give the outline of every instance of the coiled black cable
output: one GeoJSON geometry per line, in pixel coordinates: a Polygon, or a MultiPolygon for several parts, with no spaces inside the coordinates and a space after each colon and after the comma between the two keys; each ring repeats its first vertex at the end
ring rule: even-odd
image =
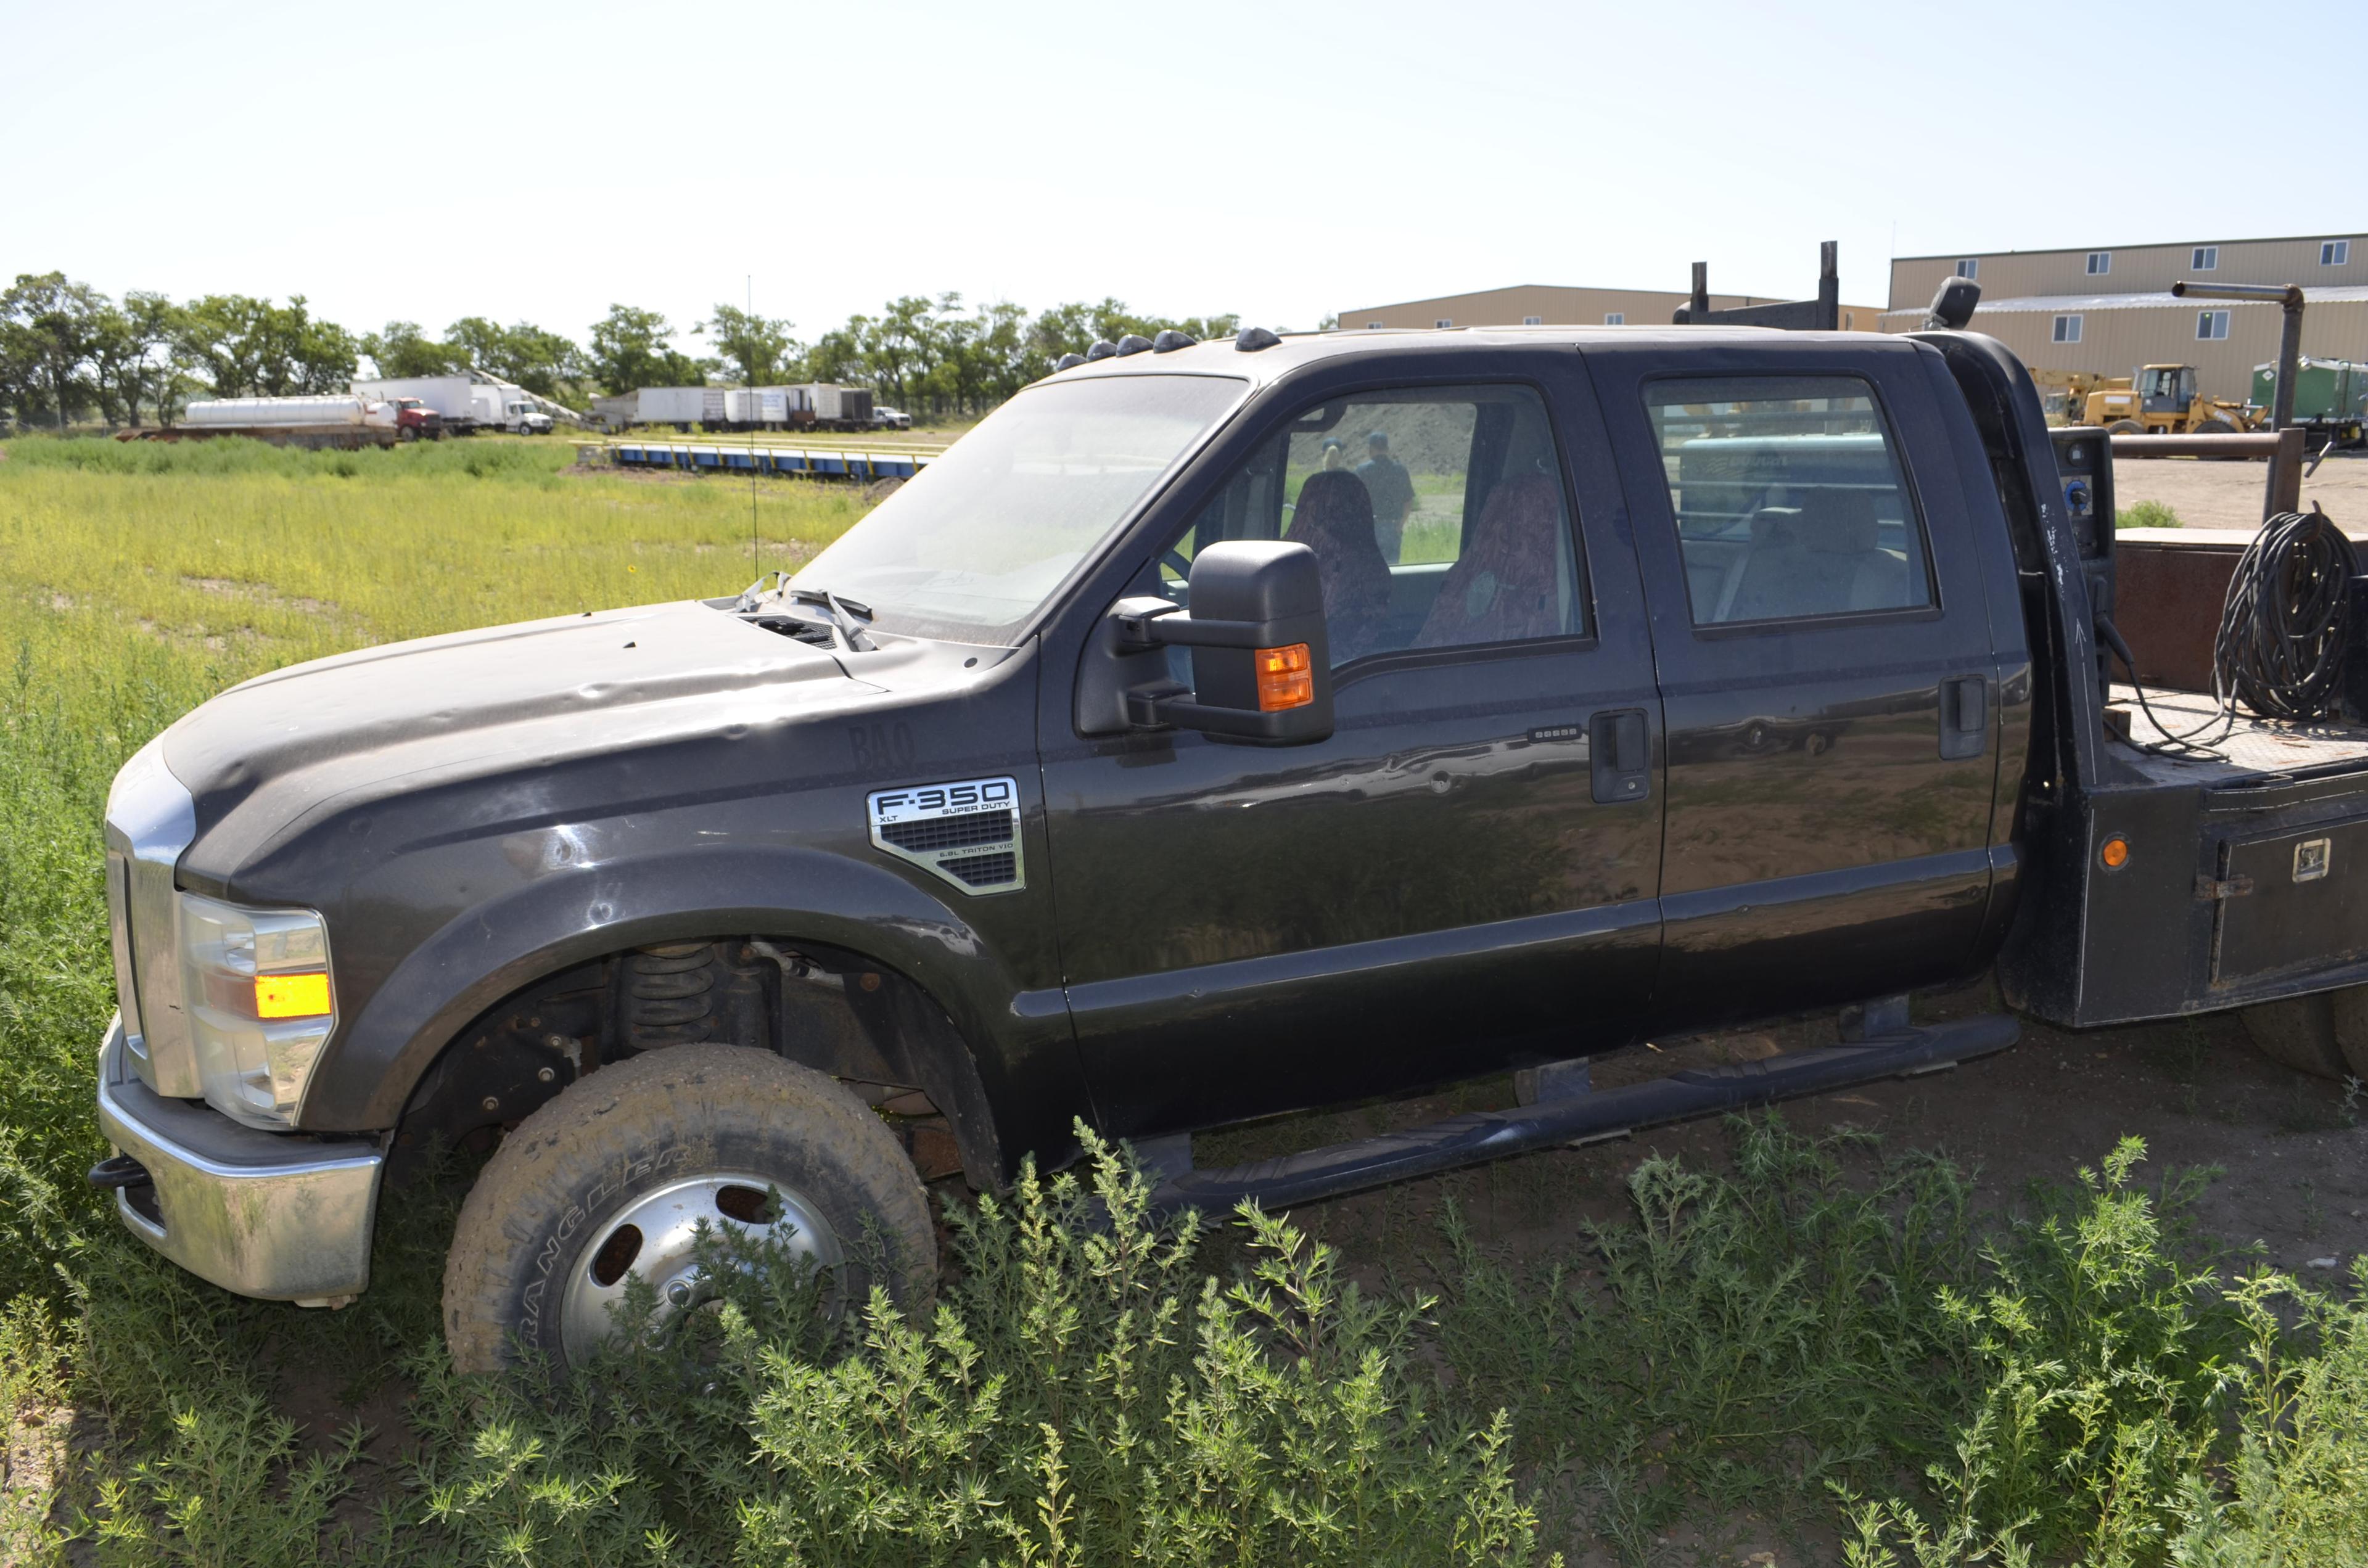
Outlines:
{"type": "Polygon", "coordinates": [[[2235,698],[2262,717],[2302,723],[2333,717],[2340,703],[2353,608],[2352,582],[2361,568],[2351,543],[2315,504],[2310,513],[2281,513],[2269,519],[2240,558],[2232,575],[2214,649],[2214,692],[2224,708],[2235,698]]]}
{"type": "Polygon", "coordinates": [[[2214,710],[2202,724],[2176,733],[2156,714],[2137,676],[2132,650],[2108,618],[2097,617],[2097,631],[2127,668],[2137,700],[2161,739],[2157,743],[2131,742],[2144,752],[2184,758],[2220,758],[2217,747],[2233,732],[2238,699],[2260,717],[2307,722],[2332,717],[2339,710],[2352,615],[2352,579],[2360,571],[2355,548],[2315,503],[2310,514],[2284,513],[2272,516],[2248,547],[2232,573],[2214,646],[2214,710]]]}

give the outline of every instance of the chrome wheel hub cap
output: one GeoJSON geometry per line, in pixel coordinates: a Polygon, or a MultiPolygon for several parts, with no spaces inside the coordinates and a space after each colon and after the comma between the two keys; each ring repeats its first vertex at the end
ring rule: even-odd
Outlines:
{"type": "Polygon", "coordinates": [[[728,1172],[684,1177],[643,1195],[594,1230],[578,1248],[566,1280],[561,1310],[562,1346],[570,1362],[580,1364],[616,1335],[610,1307],[624,1299],[630,1280],[636,1276],[653,1285],[659,1298],[655,1327],[662,1328],[712,1299],[712,1292],[695,1256],[695,1234],[701,1221],[712,1230],[737,1225],[754,1241],[768,1241],[825,1270],[840,1264],[843,1255],[835,1234],[810,1200],[756,1174],[728,1172]]]}

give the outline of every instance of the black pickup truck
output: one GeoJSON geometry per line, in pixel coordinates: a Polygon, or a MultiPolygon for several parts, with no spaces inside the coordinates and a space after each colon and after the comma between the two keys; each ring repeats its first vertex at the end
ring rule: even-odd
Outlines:
{"type": "Polygon", "coordinates": [[[461,1365],[495,1366],[517,1346],[580,1358],[633,1274],[678,1304],[699,1298],[690,1237],[700,1221],[733,1219],[915,1304],[935,1278],[923,1177],[961,1172],[979,1188],[1076,1155],[1078,1122],[1134,1142],[1172,1202],[1291,1201],[1694,1113],[1948,1065],[2013,1042],[2011,1015],[1912,1025],[1907,994],[1994,971],[2014,1012],[2075,1028],[2335,994],[2367,979],[2368,730],[2238,720],[2210,753],[2166,745],[2113,685],[2097,629],[2115,594],[2111,453],[2099,431],[2049,431],[2027,373],[1996,341],[1959,330],[1894,335],[1687,326],[1129,339],[1023,392],[798,573],[729,597],[590,613],[371,649],[260,676],[184,717],[125,767],[106,822],[120,1017],[104,1042],[98,1095],[121,1219],[173,1260],[236,1292],[333,1306],[363,1290],[388,1168],[434,1142],[500,1141],[467,1202],[446,1275],[447,1325],[461,1365]],[[1242,1119],[1512,1072],[1515,1105],[1233,1170],[1196,1166],[1190,1135],[1242,1119]],[[1595,1093],[1586,1059],[1653,1038],[1831,1008],[1839,1045],[1595,1093]]]}

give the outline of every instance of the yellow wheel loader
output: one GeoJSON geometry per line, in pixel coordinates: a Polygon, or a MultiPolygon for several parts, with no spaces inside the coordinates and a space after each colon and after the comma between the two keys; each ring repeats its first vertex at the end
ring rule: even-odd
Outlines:
{"type": "Polygon", "coordinates": [[[2087,395],[2083,424],[2103,426],[2113,434],[2225,434],[2267,428],[2268,411],[2247,403],[2204,399],[2199,392],[2196,369],[2188,365],[2147,365],[2130,379],[2116,378],[2087,395]]]}

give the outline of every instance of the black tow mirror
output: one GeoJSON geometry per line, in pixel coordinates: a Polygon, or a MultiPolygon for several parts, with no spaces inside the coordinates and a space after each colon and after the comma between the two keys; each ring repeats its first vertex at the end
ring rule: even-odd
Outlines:
{"type": "Polygon", "coordinates": [[[1087,733],[1115,728],[1179,728],[1262,744],[1298,744],[1326,739],[1333,731],[1332,686],[1322,590],[1315,557],[1304,544],[1273,541],[1233,541],[1211,545],[1200,551],[1190,571],[1190,614],[1158,597],[1124,598],[1110,608],[1096,643],[1110,688],[1096,679],[1080,685],[1080,719],[1089,721],[1088,705],[1121,724],[1090,723],[1087,733]],[[1194,679],[1189,688],[1167,677],[1162,650],[1171,645],[1190,648],[1194,679]]]}

